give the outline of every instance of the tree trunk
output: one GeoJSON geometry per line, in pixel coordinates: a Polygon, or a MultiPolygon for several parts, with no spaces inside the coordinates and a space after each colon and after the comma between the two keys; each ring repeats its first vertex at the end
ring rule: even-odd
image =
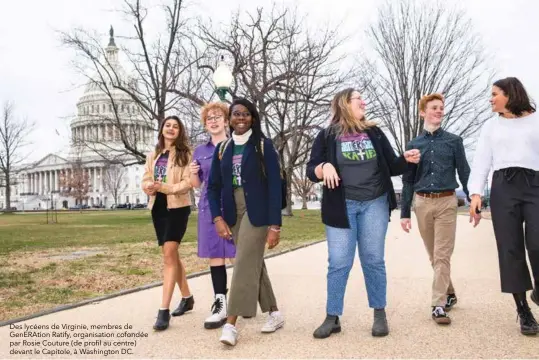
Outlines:
{"type": "Polygon", "coordinates": [[[292,209],[292,191],[291,193],[292,187],[292,180],[291,171],[287,170],[287,204],[286,208],[282,210],[282,215],[285,216],[293,216],[292,209]]]}
{"type": "Polygon", "coordinates": [[[9,172],[6,175],[6,189],[5,193],[6,197],[6,201],[5,208],[9,211],[11,208],[11,180],[9,172]]]}
{"type": "Polygon", "coordinates": [[[302,206],[302,210],[306,210],[308,209],[307,202],[307,196],[305,195],[302,196],[302,201],[303,205],[302,206]]]}

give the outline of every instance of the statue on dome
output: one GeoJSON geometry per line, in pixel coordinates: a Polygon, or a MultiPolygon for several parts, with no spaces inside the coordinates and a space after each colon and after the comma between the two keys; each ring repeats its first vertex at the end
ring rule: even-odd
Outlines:
{"type": "Polygon", "coordinates": [[[110,38],[108,46],[117,46],[115,45],[114,36],[114,30],[112,26],[112,24],[109,31],[110,37],[110,38]]]}

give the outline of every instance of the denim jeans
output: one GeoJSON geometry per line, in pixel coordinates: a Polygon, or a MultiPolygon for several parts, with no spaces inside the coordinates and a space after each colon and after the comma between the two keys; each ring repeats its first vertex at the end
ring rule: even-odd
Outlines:
{"type": "Polygon", "coordinates": [[[367,201],[346,200],[347,213],[350,229],[337,228],[326,226],[326,230],[329,258],[329,262],[327,278],[327,315],[342,315],[343,309],[344,296],[349,274],[353,264],[357,244],[359,257],[363,271],[370,307],[377,309],[386,308],[386,290],[387,284],[385,262],[385,239],[389,218],[389,210],[387,193],[375,199],[367,201]]]}

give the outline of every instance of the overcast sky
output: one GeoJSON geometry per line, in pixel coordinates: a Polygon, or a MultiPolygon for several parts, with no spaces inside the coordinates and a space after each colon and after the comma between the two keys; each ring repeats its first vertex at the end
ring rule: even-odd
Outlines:
{"type": "MultiPolygon", "coordinates": [[[[31,160],[36,160],[49,153],[64,149],[68,142],[69,122],[76,110],[75,105],[82,93],[81,78],[77,76],[70,63],[74,53],[61,47],[56,30],[68,30],[74,27],[82,27],[99,31],[103,34],[103,47],[107,44],[109,26],[113,25],[118,36],[129,25],[122,21],[122,16],[110,10],[123,4],[121,0],[0,0],[0,104],[7,100],[14,102],[18,116],[24,116],[35,122],[37,127],[32,137],[33,141],[31,160]]],[[[457,6],[465,10],[472,20],[474,29],[480,33],[498,77],[515,76],[520,77],[534,99],[539,99],[539,73],[537,65],[539,61],[539,0],[444,0],[445,6],[457,6]]],[[[364,29],[376,14],[376,8],[383,0],[285,0],[276,2],[294,5],[313,22],[342,21],[343,33],[358,32],[357,41],[361,42],[364,29]]],[[[226,22],[232,12],[238,9],[253,10],[258,6],[270,6],[270,0],[198,0],[191,3],[189,10],[194,15],[202,14],[217,22],[226,22]]],[[[158,31],[160,23],[146,31],[158,31]]],[[[485,94],[486,102],[490,94],[485,94]]]]}

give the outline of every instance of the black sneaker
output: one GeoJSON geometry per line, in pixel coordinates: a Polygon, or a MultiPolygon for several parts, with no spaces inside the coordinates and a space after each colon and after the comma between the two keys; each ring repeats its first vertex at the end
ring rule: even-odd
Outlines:
{"type": "Polygon", "coordinates": [[[153,329],[157,331],[161,331],[167,329],[169,325],[170,318],[170,314],[169,309],[163,310],[160,309],[158,312],[156,323],[154,324],[153,329]]]}
{"type": "Polygon", "coordinates": [[[531,300],[537,305],[539,306],[539,295],[538,290],[536,287],[532,292],[531,296],[531,300]]]}
{"type": "Polygon", "coordinates": [[[539,333],[539,326],[532,313],[528,306],[527,308],[522,308],[517,310],[518,315],[517,316],[520,320],[521,333],[524,335],[535,335],[539,333]]]}
{"type": "Polygon", "coordinates": [[[434,321],[438,324],[443,325],[449,325],[451,322],[451,320],[444,310],[444,308],[440,306],[437,306],[432,308],[432,317],[434,321]]]}
{"type": "Polygon", "coordinates": [[[453,306],[457,304],[457,298],[455,294],[448,294],[444,310],[447,312],[451,310],[453,307],[453,306]]]}
{"type": "Polygon", "coordinates": [[[184,313],[193,309],[194,305],[194,298],[195,297],[191,296],[187,298],[182,298],[178,306],[171,314],[173,316],[180,316],[184,314],[184,313]]]}

